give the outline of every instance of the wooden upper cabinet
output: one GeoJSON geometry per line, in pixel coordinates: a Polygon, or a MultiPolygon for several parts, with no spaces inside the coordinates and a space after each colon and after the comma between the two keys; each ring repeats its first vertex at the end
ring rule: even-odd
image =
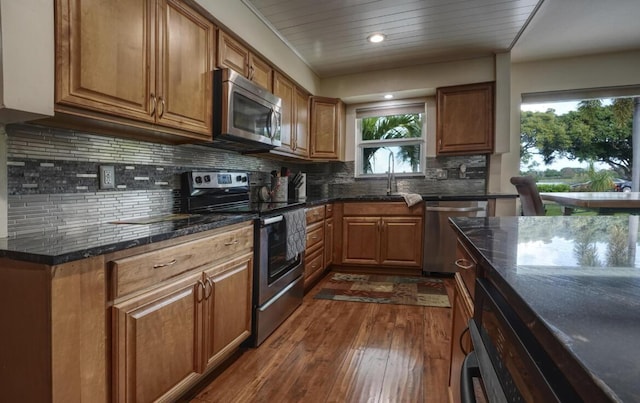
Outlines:
{"type": "Polygon", "coordinates": [[[270,64],[252,52],[247,47],[230,35],[219,29],[218,32],[218,42],[217,65],[220,68],[229,68],[237,72],[257,84],[270,91],[273,91],[273,69],[270,64]]]}
{"type": "Polygon", "coordinates": [[[221,29],[218,29],[218,41],[217,66],[221,68],[229,68],[239,73],[245,77],[248,77],[249,71],[249,50],[243,45],[221,29]]]}
{"type": "Polygon", "coordinates": [[[152,114],[152,96],[155,92],[156,65],[155,61],[156,25],[156,0],[108,2],[93,0],[57,0],[56,5],[56,103],[90,109],[152,123],[156,119],[152,114]]]}
{"type": "Polygon", "coordinates": [[[294,154],[304,157],[309,157],[309,103],[310,95],[300,88],[296,87],[295,96],[295,123],[294,127],[295,135],[294,134],[295,143],[294,154]]]}
{"type": "Polygon", "coordinates": [[[273,69],[270,64],[265,61],[254,54],[250,52],[249,59],[249,74],[248,78],[253,82],[257,84],[270,91],[272,91],[273,87],[273,69]]]}
{"type": "Polygon", "coordinates": [[[311,99],[311,120],[310,143],[310,156],[312,159],[335,160],[339,159],[341,155],[340,149],[342,132],[342,125],[344,104],[338,99],[313,96],[311,99]]]}
{"type": "Polygon", "coordinates": [[[274,74],[274,89],[273,94],[282,99],[281,112],[281,146],[275,150],[291,153],[295,146],[294,139],[292,135],[294,127],[294,99],[295,85],[280,73],[276,72],[274,74]]]}
{"type": "Polygon", "coordinates": [[[164,34],[159,49],[158,61],[157,110],[158,123],[163,125],[211,135],[212,125],[212,72],[214,65],[215,28],[212,23],[178,0],[166,0],[158,3],[163,11],[160,17],[159,23],[164,34]]]}
{"type": "Polygon", "coordinates": [[[215,29],[213,24],[183,3],[175,0],[122,0],[114,3],[95,0],[57,0],[56,8],[56,111],[82,116],[82,110],[104,113],[115,117],[155,124],[188,132],[190,137],[210,139],[212,124],[212,72],[214,65],[215,29]]]}
{"type": "Polygon", "coordinates": [[[437,90],[437,155],[485,154],[492,153],[494,149],[494,94],[495,84],[491,82],[439,88],[437,90]]]}

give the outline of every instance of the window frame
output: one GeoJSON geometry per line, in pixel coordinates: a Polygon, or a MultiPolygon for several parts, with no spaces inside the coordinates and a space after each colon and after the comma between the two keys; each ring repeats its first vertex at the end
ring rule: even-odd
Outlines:
{"type": "MultiPolygon", "coordinates": [[[[368,174],[363,172],[363,165],[364,148],[371,147],[393,147],[411,145],[419,145],[420,149],[419,162],[420,170],[417,172],[394,172],[394,177],[426,177],[427,134],[427,106],[425,101],[420,102],[402,103],[395,103],[391,105],[387,103],[383,103],[371,105],[364,109],[356,109],[355,129],[354,165],[354,177],[359,179],[372,178],[386,178],[389,173],[372,173],[368,174]],[[405,108],[412,108],[419,104],[424,109],[419,112],[423,114],[422,123],[422,135],[418,138],[407,138],[392,140],[362,140],[362,119],[366,117],[385,116],[389,116],[403,114],[401,110],[405,108]],[[358,116],[358,112],[365,110],[367,116],[358,116]],[[389,114],[384,113],[390,111],[394,112],[389,114]]],[[[408,114],[413,112],[405,112],[408,114]]]]}

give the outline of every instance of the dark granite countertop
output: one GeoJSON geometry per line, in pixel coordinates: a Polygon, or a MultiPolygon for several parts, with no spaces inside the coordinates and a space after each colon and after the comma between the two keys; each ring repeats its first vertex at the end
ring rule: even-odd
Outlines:
{"type": "Polygon", "coordinates": [[[613,401],[640,401],[640,350],[637,345],[640,334],[640,246],[638,242],[638,216],[572,216],[568,217],[526,217],[452,218],[453,226],[462,237],[482,258],[484,265],[500,280],[502,291],[526,305],[551,335],[551,343],[567,351],[613,401]]]}
{"type": "MultiPolygon", "coordinates": [[[[320,197],[316,198],[312,197],[307,197],[306,202],[307,206],[312,206],[331,202],[354,201],[382,201],[404,201],[403,197],[400,195],[390,195],[382,194],[378,195],[372,194],[368,194],[364,195],[349,195],[333,197],[320,197]]],[[[420,194],[424,201],[463,201],[482,200],[508,198],[517,198],[518,194],[488,193],[484,193],[482,194],[420,194]]]]}
{"type": "MultiPolygon", "coordinates": [[[[255,219],[254,215],[192,215],[181,219],[154,220],[154,217],[139,219],[136,224],[119,224],[105,223],[83,227],[67,228],[0,239],[0,256],[17,260],[54,265],[89,257],[204,231],[240,222],[255,219]]],[[[315,198],[308,198],[303,205],[308,207],[338,201],[404,201],[401,195],[361,195],[357,196],[315,198]]],[[[484,200],[489,198],[516,197],[516,195],[488,194],[474,195],[422,195],[424,200],[484,200]]]]}
{"type": "Polygon", "coordinates": [[[137,223],[121,224],[105,223],[89,226],[60,229],[54,231],[24,235],[18,237],[0,238],[0,257],[4,257],[17,260],[54,265],[117,251],[205,231],[237,223],[253,220],[256,216],[251,214],[237,215],[225,215],[210,214],[206,215],[185,215],[178,218],[166,217],[129,220],[137,223]]]}

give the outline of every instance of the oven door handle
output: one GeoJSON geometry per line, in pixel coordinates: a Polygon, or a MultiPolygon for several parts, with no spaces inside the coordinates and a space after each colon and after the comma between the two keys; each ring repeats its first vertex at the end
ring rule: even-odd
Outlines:
{"type": "Polygon", "coordinates": [[[473,378],[481,378],[480,371],[475,351],[471,351],[464,359],[461,371],[460,391],[461,401],[463,403],[476,403],[473,381],[473,378]]]}
{"type": "Polygon", "coordinates": [[[278,216],[266,218],[261,219],[261,224],[265,226],[268,225],[276,223],[282,221],[284,217],[281,215],[279,216],[278,216]]]}

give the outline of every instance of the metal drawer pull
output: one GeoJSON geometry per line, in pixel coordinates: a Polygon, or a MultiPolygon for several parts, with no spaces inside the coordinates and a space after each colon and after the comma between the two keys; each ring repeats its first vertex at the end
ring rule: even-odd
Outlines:
{"type": "Polygon", "coordinates": [[[225,246],[229,246],[234,245],[239,243],[239,242],[236,238],[236,240],[229,242],[225,243],[225,246]]]}
{"type": "Polygon", "coordinates": [[[158,264],[153,265],[154,270],[155,269],[169,266],[173,265],[178,262],[176,261],[178,260],[174,259],[168,263],[158,264]]]}
{"type": "Polygon", "coordinates": [[[473,268],[474,266],[473,262],[467,263],[465,262],[469,262],[465,259],[459,259],[455,261],[455,265],[460,268],[466,270],[473,268]]]}
{"type": "Polygon", "coordinates": [[[313,238],[311,239],[315,239],[314,240],[319,238],[315,235],[311,237],[313,238]]]}

